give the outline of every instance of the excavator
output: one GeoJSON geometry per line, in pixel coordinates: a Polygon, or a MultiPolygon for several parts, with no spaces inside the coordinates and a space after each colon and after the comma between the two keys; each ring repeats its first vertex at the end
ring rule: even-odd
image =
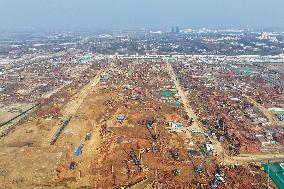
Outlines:
{"type": "Polygon", "coordinates": [[[224,175],[224,171],[222,169],[218,169],[216,172],[215,177],[211,182],[212,183],[210,183],[212,188],[217,188],[220,181],[224,181],[224,177],[223,179],[224,175]]]}
{"type": "Polygon", "coordinates": [[[204,164],[206,161],[208,157],[206,155],[205,157],[201,162],[200,164],[194,167],[194,171],[198,174],[199,174],[203,173],[204,169],[204,164]]]}
{"type": "Polygon", "coordinates": [[[152,140],[151,143],[152,147],[151,148],[153,153],[157,153],[159,150],[157,146],[157,141],[159,137],[159,133],[158,135],[156,129],[156,124],[155,126],[153,121],[151,125],[153,126],[154,124],[154,135],[151,130],[148,126],[146,127],[150,134],[152,140]]]}
{"type": "Polygon", "coordinates": [[[136,165],[140,167],[141,163],[139,159],[138,159],[136,154],[133,149],[132,147],[130,151],[131,152],[127,152],[125,149],[124,151],[130,156],[134,163],[136,165]]]}

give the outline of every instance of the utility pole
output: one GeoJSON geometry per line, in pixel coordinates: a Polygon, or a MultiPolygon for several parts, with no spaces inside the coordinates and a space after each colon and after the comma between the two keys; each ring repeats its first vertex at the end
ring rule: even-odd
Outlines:
{"type": "Polygon", "coordinates": [[[113,183],[114,181],[113,186],[116,186],[116,177],[114,171],[114,167],[115,166],[111,165],[111,171],[113,175],[113,183]]]}
{"type": "Polygon", "coordinates": [[[222,160],[222,164],[224,167],[224,155],[225,157],[224,153],[226,152],[222,152],[222,158],[223,156],[222,160]]]}

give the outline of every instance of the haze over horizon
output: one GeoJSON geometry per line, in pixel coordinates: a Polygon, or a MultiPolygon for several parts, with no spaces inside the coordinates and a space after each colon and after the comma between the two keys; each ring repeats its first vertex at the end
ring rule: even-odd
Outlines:
{"type": "Polygon", "coordinates": [[[179,26],[182,28],[195,28],[199,27],[220,28],[242,28],[247,27],[266,28],[271,27],[284,28],[284,11],[282,11],[284,4],[284,0],[182,0],[119,0],[82,0],[80,1],[66,0],[0,0],[0,29],[7,29],[11,28],[18,29],[86,29],[94,28],[99,29],[128,29],[151,28],[169,28],[172,26],[179,26]]]}

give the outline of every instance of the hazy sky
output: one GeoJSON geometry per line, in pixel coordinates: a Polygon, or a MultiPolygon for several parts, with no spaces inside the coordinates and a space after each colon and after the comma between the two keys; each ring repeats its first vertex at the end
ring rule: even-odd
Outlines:
{"type": "Polygon", "coordinates": [[[100,29],[123,29],[146,28],[169,28],[172,26],[176,26],[192,28],[199,27],[261,27],[284,27],[284,0],[0,0],[0,28],[25,28],[48,29],[85,29],[89,28],[100,29]]]}

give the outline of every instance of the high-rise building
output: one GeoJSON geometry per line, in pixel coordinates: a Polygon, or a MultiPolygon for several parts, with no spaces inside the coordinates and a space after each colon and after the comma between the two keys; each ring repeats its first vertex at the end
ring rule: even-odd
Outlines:
{"type": "Polygon", "coordinates": [[[179,27],[176,27],[176,33],[179,33],[180,32],[179,27]]]}
{"type": "Polygon", "coordinates": [[[175,33],[176,34],[180,32],[179,27],[172,27],[171,29],[171,33],[175,33]]]}
{"type": "Polygon", "coordinates": [[[175,27],[172,27],[171,29],[171,33],[175,33],[175,27]]]}

